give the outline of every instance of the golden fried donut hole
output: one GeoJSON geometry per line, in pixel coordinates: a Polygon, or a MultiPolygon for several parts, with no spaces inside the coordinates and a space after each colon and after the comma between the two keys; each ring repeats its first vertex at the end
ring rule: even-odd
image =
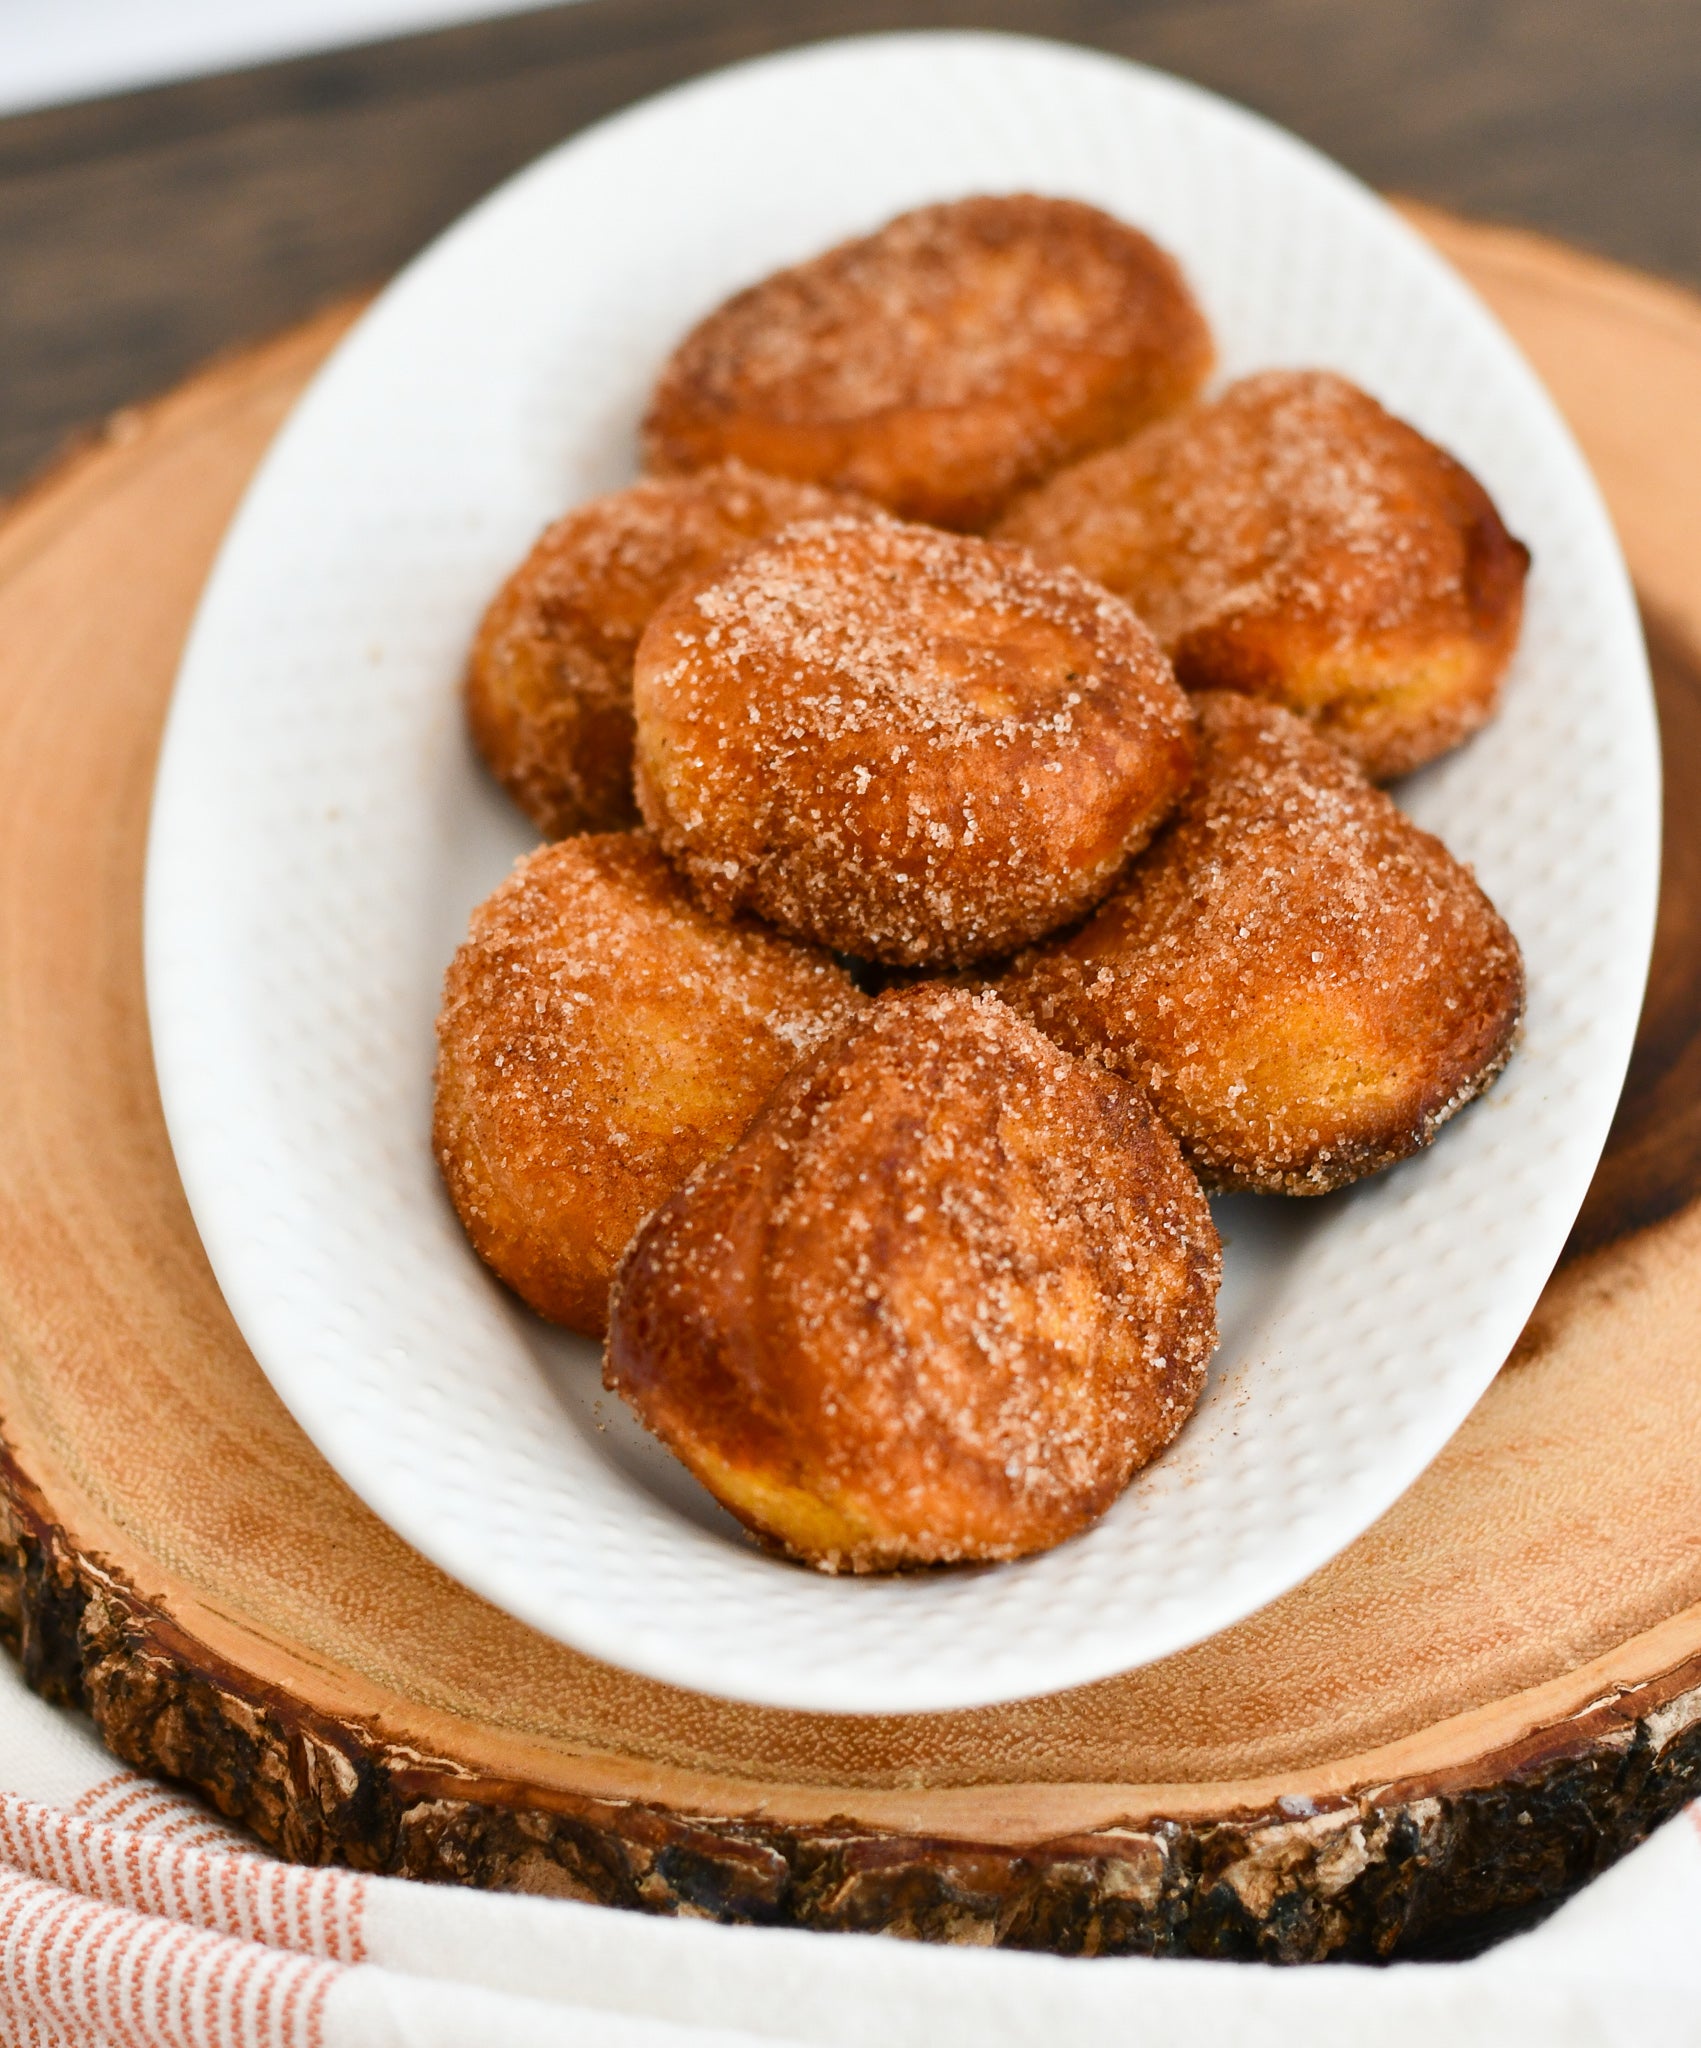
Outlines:
{"type": "Polygon", "coordinates": [[[1220,1247],[1201,1189],[1136,1089],[1059,1051],[993,996],[934,984],[889,993],[787,1081],[741,1143],[697,1174],[644,1225],[623,1263],[612,1306],[604,1379],[734,1514],[774,1545],[825,1571],[870,1571],[941,1562],[1014,1558],[1056,1544],[1092,1522],[1177,1432],[1197,1402],[1214,1342],[1220,1247]]]}
{"type": "Polygon", "coordinates": [[[1191,397],[1213,361],[1209,330],[1175,262],[1144,235],[1096,209],[1074,201],[1021,196],[981,197],[924,207],[735,295],[689,334],[661,374],[644,430],[648,466],[682,472],[731,454],[766,470],[854,489],[904,516],[969,531],[986,525],[1015,494],[1073,457],[1110,444],[1191,397]]]}
{"type": "Polygon", "coordinates": [[[1155,643],[1126,606],[1069,570],[1047,569],[1020,551],[912,525],[808,522],[740,554],[703,585],[683,587],[659,609],[640,646],[634,677],[638,793],[643,816],[707,905],[722,915],[748,908],[795,936],[890,964],[963,963],[1001,953],[1088,910],[1171,807],[1192,769],[1192,712],[1155,643]]]}
{"type": "Polygon", "coordinates": [[[843,1024],[865,1003],[839,968],[819,954],[752,926],[720,924],[700,911],[645,834],[578,836],[530,854],[474,913],[469,936],[449,967],[439,1022],[434,1144],[449,1192],[475,1250],[539,1314],[594,1336],[605,1328],[608,1287],[621,1254],[639,1221],[698,1165],[738,1138],[787,1070],[843,1024]]]}
{"type": "Polygon", "coordinates": [[[874,512],[853,499],[727,462],[687,478],[651,479],[580,505],[548,528],[490,605],[474,642],[464,696],[474,740],[499,781],[546,836],[620,828],[638,821],[632,788],[631,670],[639,638],[657,606],[680,581],[701,576],[727,554],[800,518],[874,512]]]}
{"type": "Polygon", "coordinates": [[[1185,687],[1228,688],[1273,699],[1310,718],[1378,781],[1402,775],[1459,743],[1489,719],[1518,636],[1529,552],[1508,534],[1490,498],[1467,469],[1343,378],[1318,371],[1273,371],[1235,383],[1217,400],[1063,472],[1013,509],[998,531],[1052,561],[1071,563],[1128,600],[1165,645],[1185,687]]]}
{"type": "Polygon", "coordinates": [[[1390,1164],[1432,1140],[1441,1124],[1488,1086],[1511,1054],[1525,989],[1518,945],[1469,872],[1302,721],[1278,707],[1231,693],[1202,694],[1200,772],[1173,821],[1110,901],[1077,933],[1021,957],[999,985],[1006,998],[1067,1049],[1099,1060],[1141,1084],[1209,1187],[1320,1194],[1390,1164]]]}

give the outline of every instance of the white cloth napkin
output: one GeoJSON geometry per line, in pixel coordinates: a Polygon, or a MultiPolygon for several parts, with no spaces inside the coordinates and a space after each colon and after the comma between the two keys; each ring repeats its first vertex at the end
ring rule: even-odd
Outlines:
{"type": "Polygon", "coordinates": [[[37,1701],[9,1660],[0,1659],[0,2040],[9,2048],[648,2048],[752,2048],[757,2041],[825,2048],[1064,2048],[1074,2043],[1236,2048],[1291,2041],[1309,2048],[1433,2048],[1701,2044],[1701,1827],[1692,1808],[1540,1928],[1468,1964],[1301,1968],[1142,1959],[1066,1960],[1000,1951],[933,1948],[877,1937],[738,1928],[280,1864],[189,1795],[115,1765],[84,1719],[37,1701]]]}

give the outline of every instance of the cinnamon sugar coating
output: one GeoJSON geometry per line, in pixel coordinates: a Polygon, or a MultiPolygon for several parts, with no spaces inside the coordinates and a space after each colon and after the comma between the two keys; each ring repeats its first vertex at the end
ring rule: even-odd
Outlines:
{"type": "Polygon", "coordinates": [[[1045,568],[1022,551],[915,526],[839,521],[803,523],[741,554],[704,584],[682,588],[657,611],[636,658],[637,785],[642,814],[708,907],[725,916],[747,908],[797,937],[889,964],[960,964],[995,956],[1086,912],[1169,811],[1192,770],[1192,712],[1154,641],[1125,605],[1069,570],[1045,568]]]}
{"type": "Polygon", "coordinates": [[[1165,645],[1185,687],[1234,689],[1277,701],[1311,719],[1378,781],[1401,775],[1456,745],[1489,719],[1518,636],[1529,552],[1509,535],[1486,491],[1458,462],[1341,377],[1318,371],[1273,371],[1236,382],[1218,399],[1066,470],[1013,508],[998,530],[1052,561],[1071,563],[1128,600],[1165,645]]]}
{"type": "Polygon", "coordinates": [[[800,518],[873,512],[854,499],[727,462],[689,477],[647,480],[577,507],[548,528],[490,605],[474,642],[464,696],[474,740],[498,779],[546,836],[625,827],[638,822],[632,787],[631,671],[638,640],[658,605],[680,582],[701,576],[729,553],[800,518]]]}
{"type": "Polygon", "coordinates": [[[865,1005],[842,971],[823,956],[751,925],[718,923],[701,912],[645,834],[579,836],[538,849],[480,906],[448,971],[439,1023],[434,1145],[449,1191],[473,1246],[500,1277],[540,1314],[594,1336],[604,1330],[609,1282],[635,1226],[696,1167],[739,1137],[783,1076],[865,1005]]]}
{"type": "Polygon", "coordinates": [[[993,996],[933,985],[888,994],[786,1081],[742,1142],[696,1175],[645,1224],[624,1260],[612,1307],[605,1379],[732,1512],[771,1543],[822,1570],[872,1571],[943,1562],[1013,1558],[1054,1545],[1091,1523],[1178,1431],[1196,1403],[1214,1343],[1220,1244],[1197,1182],[1134,1088],[1060,1052],[993,996]]]}
{"type": "Polygon", "coordinates": [[[1175,262],[1147,237],[1095,208],[1072,201],[1021,195],[980,197],[924,207],[735,295],[688,335],[662,372],[645,425],[646,463],[657,471],[684,471],[732,454],[766,470],[857,490],[903,516],[968,531],[984,527],[1016,493],[1085,451],[1109,445],[1191,397],[1209,372],[1213,352],[1208,328],[1175,262]]]}
{"type": "Polygon", "coordinates": [[[1199,775],[1174,819],[1118,892],[1079,932],[1020,957],[999,985],[1006,998],[1061,1045],[1138,1081],[1209,1187],[1320,1194],[1390,1164],[1431,1141],[1443,1123],[1490,1084],[1512,1052],[1525,984],[1517,942],[1469,872],[1303,722],[1278,707],[1229,693],[1201,695],[1199,775]]]}

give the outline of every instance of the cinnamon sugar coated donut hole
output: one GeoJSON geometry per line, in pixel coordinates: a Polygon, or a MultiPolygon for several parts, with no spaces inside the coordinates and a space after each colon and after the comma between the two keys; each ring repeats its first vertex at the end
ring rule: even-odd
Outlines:
{"type": "Polygon", "coordinates": [[[1095,208],[1074,201],[1021,195],[980,197],[924,207],[735,295],[689,334],[662,372],[644,428],[647,464],[658,471],[688,471],[731,454],[769,471],[854,489],[908,518],[971,531],[985,526],[1016,493],[1078,455],[1112,443],[1188,399],[1207,377],[1213,354],[1208,327],[1175,262],[1143,234],[1095,208]]]}
{"type": "Polygon", "coordinates": [[[853,499],[728,462],[689,477],[647,480],[579,506],[549,527],[494,599],[479,628],[466,679],[466,707],[475,742],[497,778],[547,837],[630,826],[638,821],[632,788],[631,670],[639,638],[659,603],[683,580],[698,577],[735,549],[801,518],[874,512],[853,499]]]}
{"type": "Polygon", "coordinates": [[[770,1543],[825,1571],[862,1571],[1021,1556],[1054,1545],[1091,1523],[1179,1430],[1198,1399],[1214,1342],[1220,1244],[1197,1182],[1135,1088],[1063,1054],[993,996],[932,985],[888,994],[786,1081],[742,1142],[696,1175],[644,1225],[623,1263],[613,1302],[604,1378],[726,1507],[770,1543]]]}
{"type": "Polygon", "coordinates": [[[450,965],[439,1019],[434,1143],[448,1189],[475,1250],[539,1314],[594,1336],[605,1328],[608,1287],[621,1253],[641,1219],[701,1163],[738,1138],[786,1072],[858,1011],[865,1001],[826,957],[752,926],[721,924],[702,913],[644,834],[578,836],[530,854],[474,913],[468,938],[450,965]]]}
{"type": "Polygon", "coordinates": [[[1343,378],[1321,371],[1272,371],[1234,383],[1219,399],[1064,471],[1014,508],[998,530],[1052,561],[1070,563],[1128,600],[1167,648],[1187,688],[1229,688],[1269,698],[1311,719],[1378,781],[1404,774],[1459,743],[1490,718],[1519,633],[1528,551],[1509,535],[1484,488],[1458,462],[1343,378]]]}
{"type": "Polygon", "coordinates": [[[1524,977],[1517,943],[1470,873],[1306,724],[1280,708],[1230,693],[1200,696],[1200,771],[1177,816],[1115,894],[1079,932],[1020,957],[999,985],[1004,996],[1061,1045],[1129,1077],[1143,1088],[1209,1187],[1320,1194],[1392,1163],[1429,1142],[1446,1120],[1488,1086],[1510,1056],[1523,1007],[1524,977]]]}
{"type": "Polygon", "coordinates": [[[1089,910],[1170,809],[1191,775],[1193,714],[1153,639],[1126,606],[1070,570],[1046,568],[1021,551],[913,525],[809,522],[745,551],[704,584],[682,588],[659,609],[639,648],[635,671],[637,789],[643,815],[706,905],[724,916],[749,909],[792,935],[892,965],[971,963],[1006,951],[1089,910]]]}

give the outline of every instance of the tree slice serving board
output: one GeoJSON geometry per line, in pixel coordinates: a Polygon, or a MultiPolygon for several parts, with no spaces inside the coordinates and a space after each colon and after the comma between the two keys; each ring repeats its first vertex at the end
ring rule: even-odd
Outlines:
{"type": "Polygon", "coordinates": [[[0,538],[0,1612],[33,1686],[86,1706],[121,1758],[189,1781],[289,1857],[676,1912],[1086,1952],[1142,1950],[1295,1959],[1454,1952],[1539,1911],[1606,1865],[1681,1803],[1701,1770],[1701,578],[1701,306],[1672,290],[1531,238],[1415,215],[1493,304],[1549,381],[1601,476],[1646,601],[1668,749],[1667,852],[1653,987],[1628,1091],[1568,1259],[1501,1375],[1435,1467],[1345,1555],[1266,1611],[1180,1656],[1070,1694],[976,1712],[865,1720],[752,1709],[672,1690],[591,1662],[479,1602],[395,1539],[330,1473],[271,1393],[221,1301],[182,1198],[155,1094],[141,992],[140,887],[151,771],[179,647],[220,533],[270,435],[348,317],[332,314],[118,421],[13,509],[0,538]]]}

